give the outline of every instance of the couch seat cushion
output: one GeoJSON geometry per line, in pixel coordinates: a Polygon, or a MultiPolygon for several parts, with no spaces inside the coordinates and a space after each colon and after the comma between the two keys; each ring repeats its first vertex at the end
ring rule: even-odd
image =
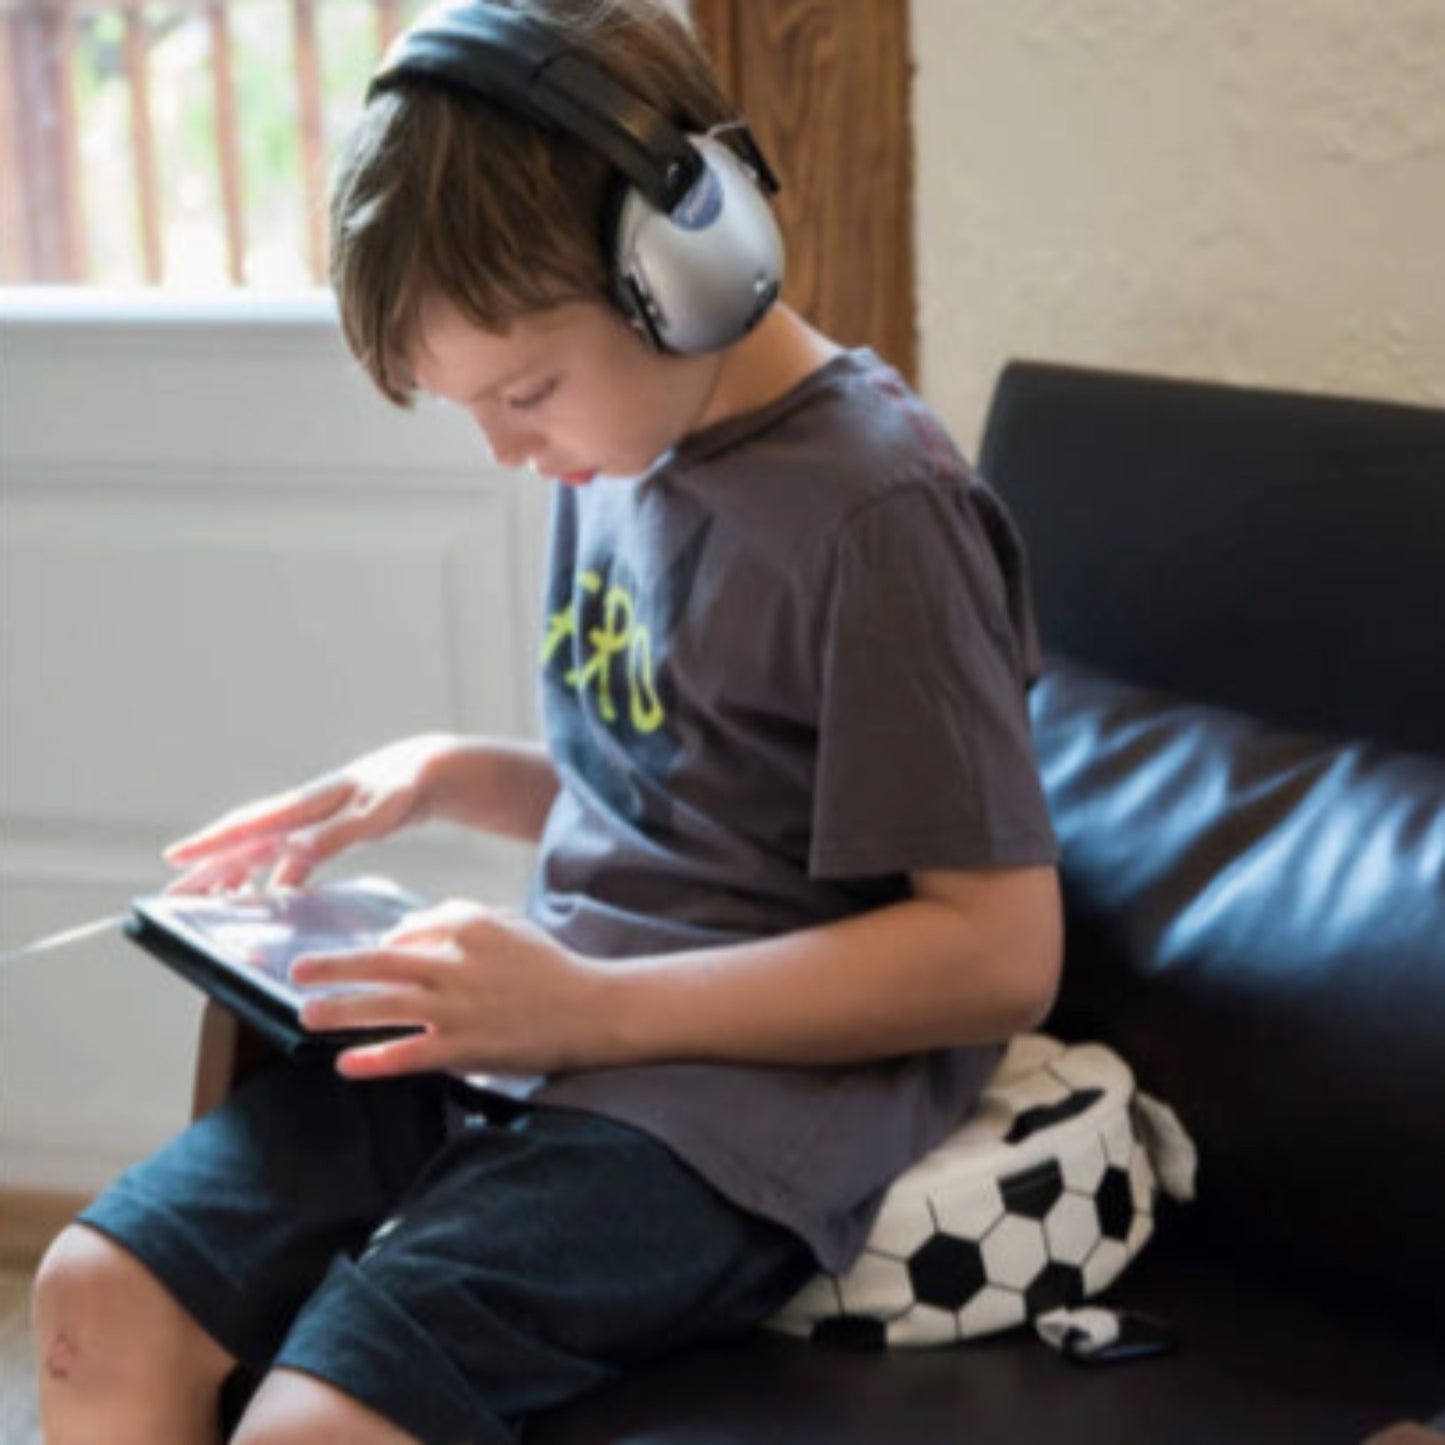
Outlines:
{"type": "Polygon", "coordinates": [[[1282,1284],[1243,1270],[1181,1239],[1172,1219],[1111,1295],[1112,1303],[1165,1317],[1181,1339],[1173,1355],[1106,1368],[1076,1366],[1022,1331],[937,1350],[861,1355],[764,1335],[718,1349],[689,1352],[651,1365],[533,1424],[526,1445],[731,1445],[767,1441],[782,1445],[1218,1445],[1278,1445],[1289,1440],[1321,1445],[1360,1445],[1371,1432],[1402,1418],[1430,1419],[1445,1406],[1445,1338],[1416,1331],[1389,1317],[1357,1313],[1330,1294],[1327,1279],[1282,1284]]]}

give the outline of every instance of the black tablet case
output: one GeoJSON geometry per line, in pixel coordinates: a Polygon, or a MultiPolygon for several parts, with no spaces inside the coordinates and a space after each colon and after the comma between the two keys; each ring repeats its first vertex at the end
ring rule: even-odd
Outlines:
{"type": "Polygon", "coordinates": [[[156,958],[238,1016],[289,1057],[298,1059],[330,1057],[353,1046],[405,1036],[417,1030],[407,1027],[311,1032],[302,1025],[296,1010],[250,980],[230,962],[201,949],[136,911],[123,927],[127,936],[156,958]]]}

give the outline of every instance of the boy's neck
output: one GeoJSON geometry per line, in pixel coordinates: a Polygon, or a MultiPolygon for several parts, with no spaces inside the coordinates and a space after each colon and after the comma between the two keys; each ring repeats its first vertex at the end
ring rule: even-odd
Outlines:
{"type": "Polygon", "coordinates": [[[811,327],[789,307],[779,304],[747,335],[723,351],[713,385],[693,430],[701,430],[720,422],[761,409],[787,393],[843,350],[840,346],[811,327]]]}

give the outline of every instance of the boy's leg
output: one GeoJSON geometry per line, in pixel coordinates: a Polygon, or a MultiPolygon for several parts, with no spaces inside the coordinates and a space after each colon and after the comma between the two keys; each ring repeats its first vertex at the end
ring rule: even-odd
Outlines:
{"type": "MultiPolygon", "coordinates": [[[[300,1313],[256,1402],[276,1404],[269,1432],[254,1435],[254,1444],[311,1439],[282,1412],[279,1383],[288,1372],[328,1383],[402,1432],[377,1441],[416,1439],[430,1445],[506,1445],[514,1420],[555,1406],[611,1378],[621,1367],[671,1349],[748,1330],[774,1312],[817,1270],[811,1254],[795,1235],[732,1205],[658,1143],[634,1130],[585,1113],[541,1108],[511,1128],[468,1128],[441,1152],[357,1260],[340,1259],[300,1313]]],[[[326,1396],[310,1392],[306,1401],[324,1422],[314,1439],[340,1438],[341,1412],[328,1416],[326,1396]]]]}
{"type": "Polygon", "coordinates": [[[218,1390],[236,1362],[183,1311],[155,1276],[126,1251],[83,1225],[71,1225],[52,1244],[36,1277],[33,1333],[42,1346],[38,1372],[41,1415],[48,1445],[105,1440],[111,1445],[196,1445],[220,1440],[216,1403],[218,1390]]]}
{"type": "Polygon", "coordinates": [[[253,1399],[229,1445],[300,1445],[304,1442],[344,1441],[348,1445],[417,1445],[416,1438],[325,1381],[284,1369],[273,1370],[253,1399]]]}
{"type": "Polygon", "coordinates": [[[169,1351],[195,1374],[177,1393],[210,1418],[206,1433],[177,1438],[215,1438],[220,1427],[217,1385],[230,1372],[220,1364],[239,1361],[251,1379],[264,1373],[298,1310],[337,1256],[356,1250],[447,1137],[443,1090],[435,1078],[357,1085],[340,1079],[327,1064],[276,1067],[249,1082],[223,1105],[114,1183],[66,1234],[37,1280],[37,1350],[44,1378],[48,1360],[57,1372],[45,1382],[46,1420],[67,1401],[106,1393],[105,1432],[66,1435],[58,1424],[47,1437],[59,1445],[70,1439],[124,1440],[108,1423],[148,1409],[154,1384],[141,1364],[169,1351]]]}

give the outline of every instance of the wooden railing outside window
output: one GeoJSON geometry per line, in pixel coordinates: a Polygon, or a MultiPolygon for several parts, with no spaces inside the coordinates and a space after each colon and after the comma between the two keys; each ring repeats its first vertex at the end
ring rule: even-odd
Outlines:
{"type": "Polygon", "coordinates": [[[328,146],[360,104],[365,79],[383,48],[417,8],[413,0],[0,0],[0,279],[7,281],[195,283],[273,279],[320,282],[326,269],[325,195],[328,146]]]}

